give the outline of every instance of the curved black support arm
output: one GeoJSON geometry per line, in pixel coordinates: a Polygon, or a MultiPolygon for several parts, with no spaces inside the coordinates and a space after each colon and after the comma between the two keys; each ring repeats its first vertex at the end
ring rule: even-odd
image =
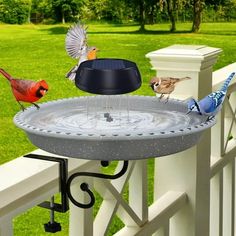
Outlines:
{"type": "MultiPolygon", "coordinates": [[[[124,161],[121,171],[114,175],[103,174],[99,173],[84,172],[80,172],[72,174],[69,178],[67,182],[67,187],[66,185],[67,190],[67,194],[72,203],[78,207],[83,208],[89,208],[93,206],[95,202],[95,198],[93,193],[89,188],[88,184],[86,183],[82,183],[80,186],[81,190],[87,192],[91,199],[89,203],[85,204],[84,203],[80,203],[74,199],[74,198],[71,193],[71,184],[74,179],[80,176],[85,176],[98,178],[109,179],[116,179],[122,176],[127,171],[128,167],[128,161],[124,161]]],[[[108,162],[103,162],[101,163],[104,167],[104,163],[109,164],[108,162]]]]}

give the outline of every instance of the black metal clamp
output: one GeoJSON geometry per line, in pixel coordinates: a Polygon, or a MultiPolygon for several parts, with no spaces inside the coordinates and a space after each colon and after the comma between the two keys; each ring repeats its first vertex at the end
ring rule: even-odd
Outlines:
{"type": "Polygon", "coordinates": [[[45,232],[49,232],[54,233],[60,231],[61,231],[61,227],[60,223],[56,222],[54,218],[54,211],[63,213],[69,210],[69,204],[68,197],[66,191],[66,187],[68,176],[68,160],[63,158],[59,158],[51,156],[47,156],[35,154],[28,154],[24,156],[24,157],[42,160],[56,162],[60,163],[59,164],[59,176],[60,184],[59,182],[60,187],[61,197],[61,203],[59,204],[54,202],[54,196],[51,197],[51,201],[46,201],[39,204],[39,206],[48,209],[50,209],[50,220],[49,222],[44,224],[44,226],[45,232]]]}
{"type": "MultiPolygon", "coordinates": [[[[45,231],[54,233],[60,231],[61,231],[61,227],[60,223],[55,222],[54,217],[54,211],[63,213],[69,210],[69,204],[68,197],[72,203],[78,207],[86,209],[92,207],[95,202],[95,198],[93,192],[89,189],[89,185],[86,183],[81,183],[80,187],[82,191],[87,192],[91,200],[86,204],[76,201],[71,192],[71,185],[73,180],[78,177],[83,176],[99,178],[110,179],[116,179],[124,175],[128,168],[128,161],[124,161],[122,169],[117,173],[113,175],[103,174],[99,173],[83,172],[79,172],[72,174],[68,179],[68,159],[63,158],[59,158],[51,156],[47,156],[35,154],[28,154],[24,156],[24,157],[42,160],[48,161],[59,162],[59,176],[60,182],[61,200],[61,204],[54,203],[54,197],[52,197],[50,202],[46,201],[38,205],[39,206],[50,210],[50,221],[44,225],[45,231]]],[[[101,165],[104,167],[110,166],[108,161],[101,161],[101,165]]]]}

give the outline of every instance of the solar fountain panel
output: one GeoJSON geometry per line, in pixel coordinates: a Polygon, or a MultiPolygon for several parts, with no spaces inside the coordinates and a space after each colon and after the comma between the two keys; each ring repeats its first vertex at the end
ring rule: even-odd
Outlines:
{"type": "Polygon", "coordinates": [[[95,94],[109,95],[122,94],[128,93],[137,90],[141,85],[141,77],[137,67],[135,63],[127,60],[121,59],[111,58],[113,59],[105,58],[99,58],[101,59],[89,60],[85,61],[81,63],[76,73],[75,83],[78,88],[84,91],[95,94]]]}
{"type": "Polygon", "coordinates": [[[121,60],[94,60],[92,66],[93,69],[108,70],[115,70],[124,69],[125,67],[125,65],[123,61],[121,60]]]}

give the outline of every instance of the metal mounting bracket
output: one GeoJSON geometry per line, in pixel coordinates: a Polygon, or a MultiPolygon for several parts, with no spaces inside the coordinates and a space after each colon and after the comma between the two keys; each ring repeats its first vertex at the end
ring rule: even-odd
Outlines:
{"type": "MultiPolygon", "coordinates": [[[[73,180],[78,177],[83,176],[99,178],[114,180],[122,176],[127,171],[128,167],[128,160],[124,161],[122,169],[117,173],[113,175],[109,175],[100,173],[82,172],[78,172],[73,174],[68,178],[68,160],[63,158],[60,158],[49,156],[34,154],[28,154],[23,157],[49,161],[58,162],[59,164],[59,176],[60,180],[61,200],[61,204],[46,201],[38,205],[44,208],[49,209],[52,211],[62,212],[66,212],[69,208],[68,198],[71,202],[78,207],[83,208],[89,208],[93,206],[95,202],[95,198],[93,192],[89,189],[89,185],[86,183],[81,183],[80,187],[82,191],[87,192],[90,197],[90,202],[86,204],[76,201],[71,192],[71,185],[73,180]]],[[[101,161],[101,166],[105,167],[109,166],[109,161],[101,161]]]]}
{"type": "Polygon", "coordinates": [[[66,187],[68,176],[68,160],[64,158],[60,158],[51,156],[48,156],[36,154],[28,154],[23,157],[29,158],[43,160],[47,161],[58,162],[59,164],[59,179],[60,183],[61,199],[61,204],[57,203],[54,203],[52,208],[51,203],[52,202],[47,201],[40,203],[39,206],[47,209],[54,210],[54,211],[63,213],[69,210],[69,204],[68,197],[66,191],[66,187]]]}

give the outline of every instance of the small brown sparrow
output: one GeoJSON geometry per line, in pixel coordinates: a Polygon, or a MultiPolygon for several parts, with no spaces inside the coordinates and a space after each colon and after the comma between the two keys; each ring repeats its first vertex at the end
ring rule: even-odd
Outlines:
{"type": "Polygon", "coordinates": [[[168,94],[168,96],[166,100],[166,102],[168,101],[170,94],[174,91],[176,83],[180,82],[184,80],[191,79],[190,77],[177,78],[167,77],[153,77],[150,82],[150,85],[152,89],[155,93],[161,94],[162,95],[158,98],[161,100],[165,94],[168,94]]]}

